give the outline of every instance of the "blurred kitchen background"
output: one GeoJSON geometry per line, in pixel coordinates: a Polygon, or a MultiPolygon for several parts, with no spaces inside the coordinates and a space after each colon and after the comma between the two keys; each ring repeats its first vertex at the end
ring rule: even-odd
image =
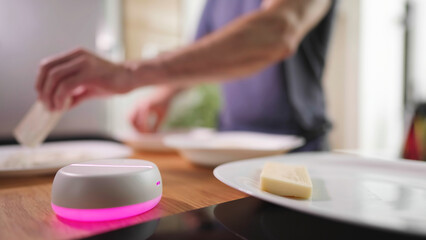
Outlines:
{"type": "MultiPolygon", "coordinates": [[[[400,157],[412,147],[407,141],[416,110],[419,123],[414,124],[414,140],[418,151],[426,152],[426,121],[418,106],[426,100],[426,44],[426,0],[339,0],[337,13],[324,81],[327,97],[329,115],[335,126],[330,134],[331,149],[342,149],[386,157],[400,157]]],[[[93,51],[112,61],[152,58],[161,53],[191,43],[205,0],[199,0],[65,0],[61,1],[51,0],[0,0],[0,138],[11,138],[13,129],[36,99],[34,88],[35,78],[40,60],[47,56],[81,46],[93,51]]],[[[152,86],[106,100],[91,100],[68,112],[54,131],[52,135],[73,136],[81,134],[107,134],[112,136],[131,130],[128,120],[128,116],[137,103],[152,92],[152,86]]],[[[217,111],[220,107],[220,92],[215,84],[200,86],[184,93],[175,102],[163,128],[184,128],[194,126],[215,127],[217,111]]]]}

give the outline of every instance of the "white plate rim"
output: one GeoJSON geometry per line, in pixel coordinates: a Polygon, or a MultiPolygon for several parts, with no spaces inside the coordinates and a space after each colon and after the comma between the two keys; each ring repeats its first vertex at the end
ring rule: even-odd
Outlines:
{"type": "MultiPolygon", "coordinates": [[[[5,177],[32,176],[39,175],[44,175],[56,172],[56,171],[65,166],[64,164],[51,164],[53,165],[36,166],[28,168],[6,168],[4,169],[0,168],[0,178],[5,177]]],[[[95,143],[115,145],[121,149],[122,153],[120,156],[123,157],[130,156],[132,153],[132,149],[124,144],[118,142],[106,140],[93,140],[87,139],[89,140],[68,140],[48,142],[43,143],[48,146],[51,145],[73,143],[81,144],[84,143],[95,143]]],[[[15,148],[19,148],[19,145],[0,145],[0,151],[2,147],[3,148],[11,147],[15,148]]],[[[119,156],[112,156],[109,158],[119,158],[119,156]]],[[[95,160],[99,158],[92,158],[89,160],[95,160]]]]}
{"type": "MultiPolygon", "coordinates": [[[[290,147],[289,145],[272,148],[254,148],[251,146],[250,148],[234,147],[230,146],[230,147],[222,147],[213,146],[198,144],[194,144],[191,146],[183,144],[178,143],[178,139],[191,138],[186,134],[172,134],[164,138],[164,144],[169,147],[174,149],[191,150],[227,151],[236,151],[257,152],[262,151],[266,152],[277,151],[285,151],[289,150],[294,149],[301,146],[305,143],[305,139],[299,136],[295,135],[281,135],[269,134],[254,132],[246,132],[231,131],[227,132],[222,132],[226,134],[231,134],[235,133],[240,134],[253,134],[261,136],[262,135],[271,137],[292,139],[294,143],[290,147]]],[[[221,132],[216,133],[211,134],[220,134],[221,132]]]]}

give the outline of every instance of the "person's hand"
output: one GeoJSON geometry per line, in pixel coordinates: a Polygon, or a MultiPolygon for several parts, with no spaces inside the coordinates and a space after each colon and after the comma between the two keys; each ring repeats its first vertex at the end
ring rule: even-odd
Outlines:
{"type": "Polygon", "coordinates": [[[180,90],[172,87],[164,86],[166,87],[161,87],[157,90],[152,95],[147,98],[143,99],[132,113],[130,117],[130,121],[136,130],[141,133],[150,133],[157,132],[164,120],[170,105],[173,98],[180,90]]]}
{"type": "Polygon", "coordinates": [[[77,49],[70,52],[42,60],[37,79],[36,88],[38,92],[39,98],[50,110],[59,110],[64,108],[65,101],[69,98],[71,107],[88,98],[104,96],[112,94],[123,93],[132,90],[132,84],[130,79],[128,70],[123,66],[104,60],[89,52],[83,49],[77,49]]]}

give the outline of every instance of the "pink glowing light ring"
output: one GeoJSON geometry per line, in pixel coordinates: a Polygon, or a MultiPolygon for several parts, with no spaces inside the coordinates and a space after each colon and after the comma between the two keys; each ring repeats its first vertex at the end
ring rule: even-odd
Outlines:
{"type": "Polygon", "coordinates": [[[61,217],[72,220],[89,222],[94,221],[106,221],[120,219],[129,217],[137,215],[147,211],[151,209],[157,205],[161,198],[161,194],[160,196],[151,200],[142,203],[131,205],[119,207],[112,208],[92,209],[78,209],[61,207],[53,204],[53,202],[51,205],[55,213],[61,217]]]}

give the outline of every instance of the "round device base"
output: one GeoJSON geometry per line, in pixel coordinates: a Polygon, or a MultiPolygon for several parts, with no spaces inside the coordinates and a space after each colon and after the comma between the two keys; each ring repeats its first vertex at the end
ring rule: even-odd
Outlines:
{"type": "Polygon", "coordinates": [[[160,196],[149,201],[137,204],[119,207],[112,208],[90,209],[82,209],[66,208],[54,205],[53,203],[51,204],[52,208],[57,215],[63,218],[76,221],[92,222],[95,221],[107,221],[120,219],[138,215],[147,211],[148,211],[157,205],[161,201],[161,196],[160,196]]]}
{"type": "Polygon", "coordinates": [[[103,160],[96,160],[72,164],[62,168],[58,171],[54,179],[52,187],[52,197],[51,204],[52,208],[57,215],[65,219],[89,222],[114,220],[134,216],[145,212],[151,209],[157,205],[161,199],[162,195],[162,181],[160,173],[157,167],[154,163],[145,160],[125,159],[107,159],[103,160]]]}

